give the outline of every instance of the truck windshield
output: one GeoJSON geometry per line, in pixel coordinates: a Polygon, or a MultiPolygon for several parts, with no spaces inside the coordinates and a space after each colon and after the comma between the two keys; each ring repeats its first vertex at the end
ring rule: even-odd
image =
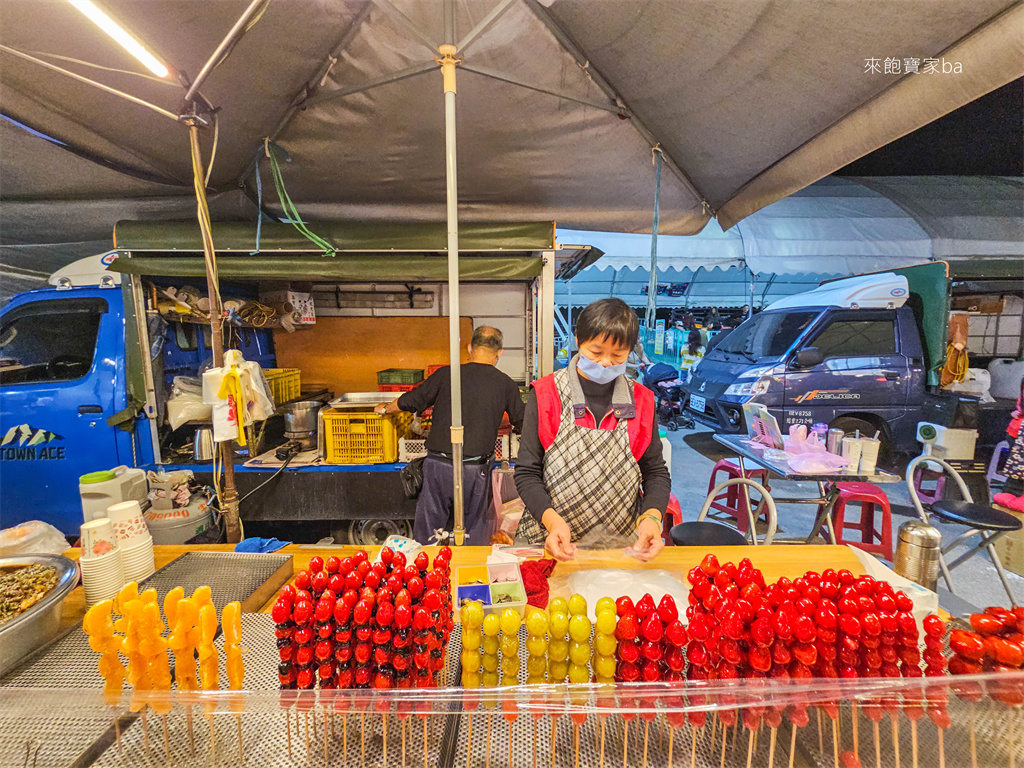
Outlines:
{"type": "Polygon", "coordinates": [[[738,355],[755,362],[765,358],[779,358],[787,351],[816,317],[820,314],[820,310],[803,310],[799,311],[766,312],[756,315],[733,330],[710,354],[738,355]]]}

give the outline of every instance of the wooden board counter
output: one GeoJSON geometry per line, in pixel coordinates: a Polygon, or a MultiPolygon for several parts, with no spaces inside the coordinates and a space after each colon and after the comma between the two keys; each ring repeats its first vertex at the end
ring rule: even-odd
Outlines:
{"type": "MultiPolygon", "coordinates": [[[[819,545],[775,545],[752,547],[668,547],[650,564],[622,556],[619,550],[605,552],[591,551],[581,552],[578,560],[557,564],[554,576],[570,571],[602,567],[616,567],[633,569],[658,568],[680,573],[682,578],[710,552],[715,554],[721,562],[736,562],[745,557],[749,557],[754,566],[760,569],[769,583],[783,576],[794,578],[810,570],[821,572],[826,569],[847,569],[856,574],[864,573],[856,556],[845,546],[819,545]]],[[[332,547],[318,547],[292,544],[277,552],[294,556],[294,572],[306,569],[311,557],[350,556],[361,548],[352,546],[332,547]]],[[[233,552],[234,545],[154,546],[155,563],[158,570],[186,552],[233,552]]],[[[80,585],[64,601],[61,622],[63,627],[80,623],[86,610],[84,591],[80,585]]],[[[452,569],[462,566],[484,564],[491,547],[453,547],[452,569]]],[[[80,549],[69,549],[63,554],[77,561],[80,549]]],[[[274,602],[272,598],[259,610],[268,614],[274,602]]],[[[438,548],[426,547],[432,558],[438,548]]]]}

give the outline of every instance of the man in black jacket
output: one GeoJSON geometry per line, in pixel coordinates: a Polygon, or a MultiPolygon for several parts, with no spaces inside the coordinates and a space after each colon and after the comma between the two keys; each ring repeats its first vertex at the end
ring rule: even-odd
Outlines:
{"type": "MultiPolygon", "coordinates": [[[[489,547],[496,522],[492,506],[491,467],[498,431],[506,412],[516,432],[521,432],[525,407],[517,385],[511,378],[495,367],[503,352],[503,335],[497,328],[482,326],[475,329],[468,348],[470,361],[461,367],[463,400],[464,446],[463,474],[464,526],[467,534],[466,544],[489,547]]],[[[377,413],[396,413],[401,410],[420,413],[432,406],[432,427],[426,442],[428,455],[423,464],[423,485],[417,504],[413,536],[422,544],[436,543],[430,539],[438,529],[452,531],[454,501],[451,434],[451,371],[447,366],[437,371],[420,385],[391,402],[377,407],[377,413]]]]}

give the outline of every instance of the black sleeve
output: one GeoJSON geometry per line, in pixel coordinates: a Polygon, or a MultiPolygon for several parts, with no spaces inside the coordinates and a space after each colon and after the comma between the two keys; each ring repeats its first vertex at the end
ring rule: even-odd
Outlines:
{"type": "Polygon", "coordinates": [[[656,420],[652,413],[653,427],[653,436],[650,444],[638,462],[642,476],[642,486],[644,495],[642,510],[655,509],[664,514],[666,510],[671,490],[670,472],[664,461],[663,448],[659,434],[656,420]]]}
{"type": "Polygon", "coordinates": [[[522,399],[518,386],[510,380],[508,386],[508,393],[506,405],[506,409],[511,423],[514,428],[519,434],[523,433],[526,406],[522,399]]]}
{"type": "Polygon", "coordinates": [[[403,393],[398,399],[398,407],[404,411],[420,413],[435,404],[440,390],[443,385],[445,377],[438,371],[428,378],[421,384],[410,391],[403,393]]]}
{"type": "Polygon", "coordinates": [[[525,407],[519,451],[514,474],[516,488],[528,511],[540,522],[544,512],[554,505],[543,481],[543,471],[544,449],[540,442],[538,428],[538,415],[536,393],[531,391],[528,402],[525,407]]]}

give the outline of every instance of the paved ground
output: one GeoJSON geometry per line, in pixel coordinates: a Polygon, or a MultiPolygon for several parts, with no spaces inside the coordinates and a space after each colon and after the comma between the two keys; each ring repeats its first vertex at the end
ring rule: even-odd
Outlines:
{"type": "MultiPolygon", "coordinates": [[[[704,502],[711,470],[716,461],[728,455],[723,447],[714,441],[710,430],[699,426],[694,430],[683,430],[668,434],[672,447],[671,467],[673,491],[681,503],[684,520],[695,520],[704,502]]],[[[977,555],[953,571],[954,585],[959,596],[978,606],[1009,605],[1009,600],[987,555],[977,555]]],[[[810,533],[816,513],[816,507],[808,504],[789,504],[778,507],[779,527],[776,540],[802,540],[810,533]]],[[[905,483],[884,486],[892,508],[894,544],[897,529],[906,520],[915,517],[905,483]]],[[[817,496],[817,487],[815,483],[771,480],[771,487],[781,495],[792,498],[817,496]]],[[[1024,603],[1024,577],[1007,572],[1018,603],[1024,603]]],[[[950,540],[963,531],[962,527],[936,523],[945,540],[950,540]]]]}

